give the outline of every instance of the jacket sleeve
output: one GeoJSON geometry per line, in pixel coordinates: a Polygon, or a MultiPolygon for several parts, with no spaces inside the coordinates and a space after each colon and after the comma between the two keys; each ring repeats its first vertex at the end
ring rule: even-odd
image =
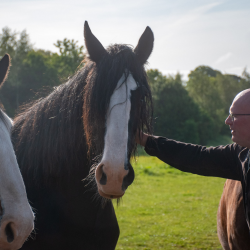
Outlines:
{"type": "Polygon", "coordinates": [[[241,180],[241,165],[238,158],[238,155],[240,151],[239,145],[235,144],[230,144],[225,146],[211,147],[207,148],[203,146],[185,143],[180,142],[162,137],[150,136],[147,140],[145,147],[145,150],[149,155],[157,157],[164,162],[182,171],[205,176],[210,176],[219,177],[236,180],[241,180]]]}

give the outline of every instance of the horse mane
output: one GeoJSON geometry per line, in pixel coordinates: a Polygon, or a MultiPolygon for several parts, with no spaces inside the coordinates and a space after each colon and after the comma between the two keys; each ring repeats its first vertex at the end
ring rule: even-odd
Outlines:
{"type": "Polygon", "coordinates": [[[143,103],[140,116],[138,130],[144,130],[151,131],[152,106],[151,93],[147,82],[146,73],[144,69],[135,58],[132,48],[126,45],[118,45],[116,44],[108,47],[106,56],[97,64],[88,59],[86,60],[84,68],[81,69],[71,78],[66,83],[59,86],[49,95],[23,107],[23,111],[20,112],[14,120],[14,126],[12,130],[12,139],[19,165],[24,178],[29,181],[44,182],[56,182],[72,176],[75,171],[79,171],[83,174],[82,178],[86,177],[89,171],[92,159],[99,154],[101,154],[104,146],[105,124],[105,117],[111,95],[116,87],[118,81],[124,73],[130,71],[143,93],[142,96],[143,103]]]}

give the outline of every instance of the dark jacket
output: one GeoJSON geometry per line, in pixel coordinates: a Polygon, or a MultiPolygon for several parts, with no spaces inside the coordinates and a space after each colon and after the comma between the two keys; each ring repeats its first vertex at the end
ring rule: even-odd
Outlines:
{"type": "Polygon", "coordinates": [[[145,150],[149,155],[158,157],[159,159],[176,168],[183,171],[205,176],[210,176],[219,177],[241,181],[243,192],[244,206],[247,224],[250,230],[250,175],[248,169],[248,148],[242,147],[235,143],[224,146],[212,147],[207,148],[203,146],[180,142],[162,137],[155,137],[148,137],[145,147],[145,150]]]}

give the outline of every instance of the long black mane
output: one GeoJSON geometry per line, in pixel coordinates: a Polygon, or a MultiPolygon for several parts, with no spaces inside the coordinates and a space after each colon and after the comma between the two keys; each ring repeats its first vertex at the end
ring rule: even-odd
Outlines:
{"type": "MultiPolygon", "coordinates": [[[[107,49],[107,53],[98,64],[87,58],[84,68],[80,70],[67,82],[61,85],[45,98],[40,99],[34,103],[24,107],[25,110],[18,114],[14,121],[14,126],[12,132],[13,142],[20,168],[25,179],[29,182],[43,183],[47,182],[54,183],[65,180],[79,170],[83,172],[81,178],[85,178],[88,174],[91,163],[91,159],[102,152],[104,146],[105,120],[110,98],[121,76],[130,72],[133,76],[139,87],[141,94],[141,105],[138,120],[138,129],[151,133],[152,103],[150,90],[147,81],[147,77],[144,68],[138,61],[131,47],[126,45],[120,45],[114,44],[107,49]]],[[[135,152],[136,144],[132,151],[135,152]]]]}

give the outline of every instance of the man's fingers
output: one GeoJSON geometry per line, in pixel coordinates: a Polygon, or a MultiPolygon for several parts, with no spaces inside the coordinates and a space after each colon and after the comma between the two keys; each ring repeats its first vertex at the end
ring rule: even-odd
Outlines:
{"type": "Polygon", "coordinates": [[[144,133],[141,131],[137,130],[136,139],[136,143],[141,145],[144,146],[145,146],[148,136],[148,135],[144,133]]]}

